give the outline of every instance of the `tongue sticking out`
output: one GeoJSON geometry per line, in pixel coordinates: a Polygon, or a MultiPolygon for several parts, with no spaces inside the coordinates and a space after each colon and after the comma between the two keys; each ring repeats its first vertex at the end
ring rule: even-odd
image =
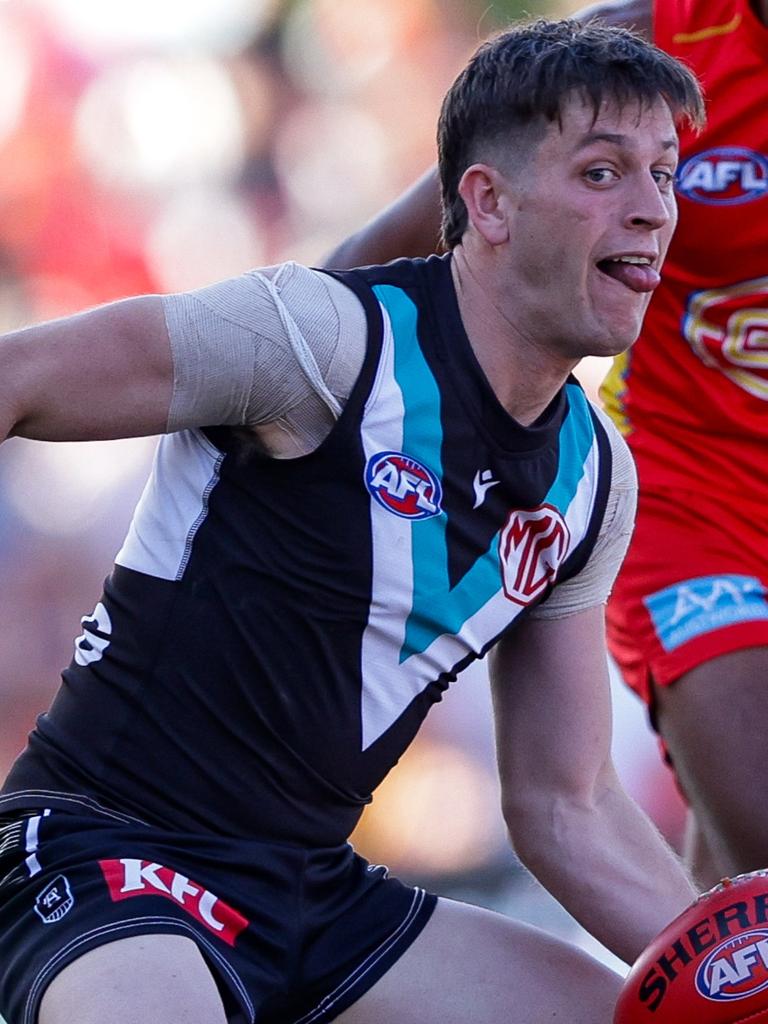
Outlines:
{"type": "Polygon", "coordinates": [[[647,264],[630,263],[617,260],[605,260],[598,264],[600,270],[607,275],[622,283],[627,287],[636,292],[648,292],[654,290],[660,282],[660,276],[654,268],[647,264]]]}

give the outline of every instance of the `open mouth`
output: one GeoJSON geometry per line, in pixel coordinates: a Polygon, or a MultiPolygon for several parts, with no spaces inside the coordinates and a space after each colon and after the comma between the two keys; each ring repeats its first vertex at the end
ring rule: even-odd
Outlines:
{"type": "Polygon", "coordinates": [[[624,285],[632,291],[641,293],[650,292],[656,288],[660,280],[659,272],[653,267],[653,259],[643,256],[628,255],[597,261],[597,267],[601,272],[624,285]]]}

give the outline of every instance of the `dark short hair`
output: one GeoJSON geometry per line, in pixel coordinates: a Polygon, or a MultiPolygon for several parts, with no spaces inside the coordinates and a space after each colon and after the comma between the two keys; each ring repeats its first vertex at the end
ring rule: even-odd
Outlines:
{"type": "Polygon", "coordinates": [[[444,99],[438,125],[438,150],[443,209],[442,241],[449,250],[459,243],[467,225],[467,209],[457,190],[464,171],[480,158],[481,147],[517,137],[529,148],[542,136],[547,123],[560,120],[564,104],[573,93],[581,94],[597,115],[604,100],[614,100],[621,106],[636,101],[651,104],[661,98],[667,102],[676,122],[699,127],[704,123],[704,105],[698,81],[686,66],[631,31],[590,21],[585,24],[572,19],[553,21],[542,19],[507,30],[482,44],[450,88],[444,99]]]}

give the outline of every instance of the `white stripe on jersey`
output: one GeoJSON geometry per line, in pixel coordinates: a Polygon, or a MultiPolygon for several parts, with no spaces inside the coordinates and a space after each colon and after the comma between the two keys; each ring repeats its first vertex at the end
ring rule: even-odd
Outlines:
{"type": "Polygon", "coordinates": [[[117,564],[160,579],[177,580],[181,578],[188,562],[194,537],[207,516],[209,495],[218,481],[223,454],[198,430],[188,430],[162,437],[159,442],[151,474],[137,506],[125,541],[115,560],[117,564]]]}

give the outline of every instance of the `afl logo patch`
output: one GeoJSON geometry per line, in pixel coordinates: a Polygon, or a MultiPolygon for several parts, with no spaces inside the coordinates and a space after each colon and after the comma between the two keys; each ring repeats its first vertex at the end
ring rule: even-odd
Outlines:
{"type": "Polygon", "coordinates": [[[422,463],[400,452],[384,451],[370,457],[366,466],[365,479],[367,489],[377,502],[387,510],[400,517],[415,520],[425,519],[441,513],[442,488],[435,474],[422,463]]]}
{"type": "Polygon", "coordinates": [[[554,582],[559,567],[568,552],[570,537],[568,526],[558,509],[548,503],[531,510],[515,510],[510,515],[499,537],[499,553],[505,597],[521,605],[527,605],[540,596],[547,587],[554,582]]]}
{"type": "Polygon", "coordinates": [[[678,170],[676,188],[679,194],[694,201],[712,205],[735,205],[761,198],[768,193],[768,159],[758,152],[742,147],[720,147],[704,151],[687,159],[678,170]]]}
{"type": "Polygon", "coordinates": [[[695,982],[698,992],[707,999],[722,1002],[744,999],[768,988],[768,930],[761,929],[742,933],[722,943],[706,957],[697,970],[695,982]]]}

